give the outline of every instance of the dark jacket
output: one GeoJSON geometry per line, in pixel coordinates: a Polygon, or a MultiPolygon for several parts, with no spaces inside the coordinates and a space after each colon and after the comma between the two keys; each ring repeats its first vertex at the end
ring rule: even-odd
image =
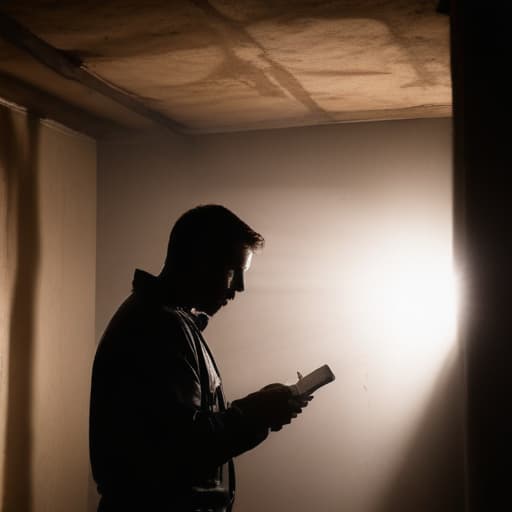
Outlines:
{"type": "Polygon", "coordinates": [[[156,510],[193,510],[203,505],[228,505],[234,497],[234,480],[233,457],[257,445],[267,437],[268,430],[255,427],[248,423],[236,407],[226,408],[222,390],[220,376],[214,360],[197,324],[199,320],[190,312],[166,304],[164,291],[158,278],[139,270],[135,272],[133,293],[121,306],[112,319],[99,344],[93,365],[90,414],[90,453],[93,475],[103,500],[99,510],[126,510],[152,506],[156,510]]]}

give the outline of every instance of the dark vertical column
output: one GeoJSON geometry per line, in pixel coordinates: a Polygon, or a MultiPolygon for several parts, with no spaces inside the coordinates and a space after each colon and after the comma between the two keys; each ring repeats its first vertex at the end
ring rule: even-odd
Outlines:
{"type": "Polygon", "coordinates": [[[511,19],[508,15],[505,1],[487,2],[454,0],[451,9],[452,37],[452,70],[454,94],[455,222],[456,256],[465,273],[467,297],[462,332],[465,349],[467,397],[466,409],[467,429],[467,488],[468,508],[470,512],[487,512],[512,509],[512,257],[512,185],[512,132],[510,125],[512,87],[508,76],[512,58],[509,27],[511,19]]]}
{"type": "MultiPolygon", "coordinates": [[[[38,194],[39,180],[38,157],[39,135],[39,119],[27,114],[25,130],[17,132],[11,118],[11,114],[5,107],[0,107],[0,159],[6,174],[8,223],[14,225],[16,263],[10,315],[7,410],[3,483],[3,501],[0,505],[1,510],[7,512],[30,512],[32,508],[32,431],[33,385],[36,301],[40,256],[40,228],[38,194]],[[28,137],[28,145],[22,138],[28,137]]],[[[11,229],[11,225],[0,227],[11,229]]]]}

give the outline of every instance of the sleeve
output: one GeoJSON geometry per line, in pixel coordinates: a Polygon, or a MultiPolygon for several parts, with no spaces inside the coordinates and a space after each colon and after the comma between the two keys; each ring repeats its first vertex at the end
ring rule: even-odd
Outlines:
{"type": "Polygon", "coordinates": [[[145,467],[153,468],[160,474],[166,474],[174,478],[191,478],[209,474],[218,466],[261,443],[268,436],[268,429],[254,426],[247,422],[235,407],[216,413],[201,410],[201,387],[199,366],[193,340],[189,336],[179,318],[172,314],[160,315],[144,327],[144,349],[141,354],[132,354],[133,370],[126,375],[127,386],[118,391],[126,396],[128,388],[135,399],[133,403],[133,424],[131,428],[138,447],[138,457],[145,467]]]}

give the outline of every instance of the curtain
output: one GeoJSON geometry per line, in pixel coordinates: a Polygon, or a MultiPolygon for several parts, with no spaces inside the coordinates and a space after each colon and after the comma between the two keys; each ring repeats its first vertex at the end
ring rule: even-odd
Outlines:
{"type": "Polygon", "coordinates": [[[31,428],[32,372],[34,337],[34,315],[39,264],[38,176],[37,159],[39,120],[19,113],[0,105],[0,338],[0,457],[2,504],[2,510],[29,510],[31,499],[31,428]]]}

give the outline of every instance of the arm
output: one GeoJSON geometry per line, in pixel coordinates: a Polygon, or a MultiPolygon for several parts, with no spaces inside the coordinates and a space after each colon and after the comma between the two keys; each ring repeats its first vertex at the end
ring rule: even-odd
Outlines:
{"type": "Polygon", "coordinates": [[[243,399],[235,401],[232,407],[220,412],[209,412],[201,409],[199,366],[194,341],[180,321],[164,328],[168,333],[172,331],[173,344],[164,344],[169,352],[166,356],[152,359],[167,362],[167,367],[156,375],[165,376],[168,397],[172,397],[173,407],[168,411],[170,415],[167,419],[170,432],[178,430],[180,439],[188,446],[185,463],[189,463],[195,469],[202,467],[209,468],[216,467],[233,457],[254,447],[267,437],[269,428],[277,431],[299,413],[305,402],[301,404],[291,399],[291,390],[285,385],[272,385],[243,399]]]}
{"type": "Polygon", "coordinates": [[[95,360],[91,401],[91,457],[95,478],[98,484],[108,486],[124,485],[123,482],[171,482],[188,481],[215,468],[230,458],[254,447],[266,438],[269,426],[275,430],[292,419],[285,395],[254,394],[233,403],[232,407],[223,412],[209,413],[200,410],[200,381],[196,358],[178,319],[140,311],[130,305],[121,311],[106,332],[95,360]]]}

